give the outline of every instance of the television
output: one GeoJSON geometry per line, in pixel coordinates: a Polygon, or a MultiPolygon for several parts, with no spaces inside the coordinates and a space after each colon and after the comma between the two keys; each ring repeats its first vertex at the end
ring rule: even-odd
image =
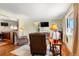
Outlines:
{"type": "Polygon", "coordinates": [[[49,22],[40,22],[40,27],[49,27],[49,22]]]}
{"type": "Polygon", "coordinates": [[[8,23],[4,22],[1,22],[1,26],[8,26],[8,23]]]}

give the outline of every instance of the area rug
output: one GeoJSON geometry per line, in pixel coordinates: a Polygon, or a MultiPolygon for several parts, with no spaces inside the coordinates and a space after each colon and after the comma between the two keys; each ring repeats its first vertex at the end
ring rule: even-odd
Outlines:
{"type": "MultiPolygon", "coordinates": [[[[31,56],[30,49],[29,45],[24,45],[10,52],[11,53],[18,56],[31,56]]],[[[48,51],[50,50],[48,48],[47,51],[46,56],[52,56],[52,53],[48,51]]]]}
{"type": "Polygon", "coordinates": [[[31,56],[29,45],[24,45],[20,47],[10,52],[10,53],[14,54],[18,56],[31,56]]]}
{"type": "Polygon", "coordinates": [[[8,43],[2,42],[0,42],[0,46],[6,45],[8,43]]]}

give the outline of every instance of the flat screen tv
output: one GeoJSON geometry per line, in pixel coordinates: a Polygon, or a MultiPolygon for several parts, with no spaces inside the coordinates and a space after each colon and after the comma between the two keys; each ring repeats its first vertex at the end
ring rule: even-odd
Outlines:
{"type": "Polygon", "coordinates": [[[49,22],[40,22],[40,27],[49,27],[49,22]]]}
{"type": "Polygon", "coordinates": [[[8,23],[4,22],[1,22],[1,26],[8,26],[8,23]]]}

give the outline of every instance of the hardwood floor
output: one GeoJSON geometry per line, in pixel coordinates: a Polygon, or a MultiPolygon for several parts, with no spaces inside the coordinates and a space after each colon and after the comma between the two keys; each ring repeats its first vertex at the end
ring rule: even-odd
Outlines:
{"type": "Polygon", "coordinates": [[[65,56],[71,56],[71,54],[66,45],[64,44],[66,43],[63,43],[62,48],[62,55],[65,56]]]}
{"type": "MultiPolygon", "coordinates": [[[[7,43],[9,44],[2,46],[0,46],[0,56],[16,56],[16,55],[9,53],[12,51],[21,46],[18,46],[14,45],[9,42],[7,43]]],[[[62,56],[70,56],[71,55],[67,48],[65,44],[63,44],[62,47],[62,56]]]]}
{"type": "Polygon", "coordinates": [[[17,48],[18,47],[12,44],[8,44],[4,46],[1,46],[0,49],[0,56],[15,56],[9,52],[11,51],[17,48]]]}
{"type": "Polygon", "coordinates": [[[8,44],[1,46],[0,47],[0,56],[15,56],[15,55],[10,53],[10,51],[11,51],[19,47],[20,46],[13,45],[10,40],[7,39],[3,41],[8,44]]]}

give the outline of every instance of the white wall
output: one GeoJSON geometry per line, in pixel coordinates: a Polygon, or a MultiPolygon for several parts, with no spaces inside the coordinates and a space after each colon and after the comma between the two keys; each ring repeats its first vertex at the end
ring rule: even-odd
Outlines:
{"type": "Polygon", "coordinates": [[[32,20],[30,19],[19,19],[19,36],[28,36],[30,34],[28,33],[36,32],[36,27],[34,25],[32,20]],[[23,31],[20,31],[21,28],[23,28],[23,31]]]}
{"type": "Polygon", "coordinates": [[[16,26],[17,28],[17,22],[15,21],[3,19],[0,19],[0,32],[10,32],[15,30],[10,27],[12,26],[16,26]],[[1,26],[1,22],[5,22],[8,23],[8,26],[1,26]]]}
{"type": "Polygon", "coordinates": [[[41,27],[41,31],[45,30],[45,31],[49,32],[50,30],[51,23],[52,24],[57,24],[58,26],[58,30],[61,31],[63,30],[63,24],[62,26],[63,22],[63,19],[54,19],[56,20],[52,19],[48,21],[49,23],[49,27],[44,27],[46,28],[41,27]]]}
{"type": "MultiPolygon", "coordinates": [[[[58,24],[59,28],[59,30],[63,30],[61,29],[62,25],[61,27],[62,21],[63,19],[56,20],[50,19],[52,20],[46,19],[48,20],[44,19],[46,20],[42,19],[44,20],[39,20],[27,19],[19,19],[19,36],[25,36],[29,36],[29,33],[35,32],[39,32],[37,30],[37,27],[33,24],[36,22],[46,22],[44,21],[49,22],[49,25],[53,23],[54,23],[58,24]],[[23,28],[23,31],[21,33],[20,29],[23,28]]],[[[41,31],[40,32],[42,32],[46,30],[47,31],[49,31],[49,27],[44,27],[46,28],[41,27],[40,29],[41,31]]],[[[30,37],[28,37],[28,38],[29,38],[30,37]]]]}

